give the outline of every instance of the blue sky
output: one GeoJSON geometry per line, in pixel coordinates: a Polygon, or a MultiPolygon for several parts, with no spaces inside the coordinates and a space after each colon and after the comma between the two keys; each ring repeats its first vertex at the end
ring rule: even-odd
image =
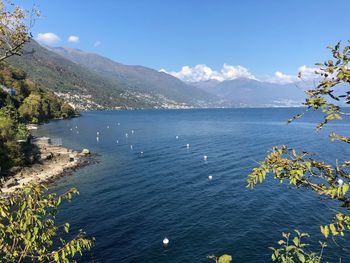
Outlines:
{"type": "Polygon", "coordinates": [[[328,57],[327,45],[336,43],[339,39],[345,41],[350,38],[350,16],[348,12],[350,5],[350,0],[293,0],[288,1],[268,0],[238,0],[234,1],[178,0],[174,1],[158,0],[89,1],[43,0],[27,0],[18,2],[28,8],[34,3],[39,7],[43,16],[33,28],[33,35],[53,33],[61,39],[48,45],[79,48],[83,50],[95,52],[125,64],[139,64],[159,70],[164,69],[169,72],[177,72],[184,66],[194,67],[199,64],[204,64],[220,73],[224,63],[235,66],[240,65],[256,76],[274,76],[277,71],[287,75],[295,75],[299,67],[303,65],[310,67],[315,63],[328,57]],[[80,37],[78,43],[67,42],[67,38],[72,35],[80,37]]]}

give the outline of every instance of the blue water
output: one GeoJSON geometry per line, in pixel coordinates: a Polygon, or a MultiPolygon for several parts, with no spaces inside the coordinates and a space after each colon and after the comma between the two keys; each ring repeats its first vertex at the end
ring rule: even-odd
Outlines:
{"type": "MultiPolygon", "coordinates": [[[[284,144],[299,149],[313,152],[333,163],[336,157],[342,159],[349,155],[349,147],[343,143],[329,141],[327,135],[332,129],[345,134],[350,124],[331,124],[319,133],[315,133],[315,122],[320,119],[320,115],[308,114],[300,121],[286,126],[286,120],[302,109],[220,109],[216,110],[159,110],[88,112],[76,119],[52,122],[41,127],[37,133],[54,137],[61,137],[65,146],[77,149],[87,148],[99,154],[99,163],[79,170],[71,176],[63,178],[52,187],[59,192],[76,185],[81,194],[72,203],[63,205],[58,217],[59,222],[71,222],[73,232],[82,228],[90,235],[96,238],[95,246],[82,260],[88,262],[210,262],[206,257],[212,254],[220,255],[226,253],[231,254],[234,262],[270,262],[271,251],[267,247],[276,246],[283,232],[299,229],[312,235],[311,248],[318,250],[318,240],[324,240],[319,231],[319,225],[329,223],[336,212],[334,201],[321,199],[316,194],[304,189],[296,190],[271,179],[251,190],[246,188],[246,177],[250,171],[272,146],[284,144]],[[170,238],[170,245],[166,248],[161,244],[164,237],[170,238]],[[97,130],[100,134],[100,140],[96,141],[97,130]],[[209,156],[207,161],[202,160],[204,155],[209,156]],[[208,180],[209,175],[213,175],[213,181],[208,180]],[[188,142],[191,148],[185,147],[188,142]]],[[[346,262],[350,262],[350,252],[328,240],[329,245],[323,253],[333,262],[338,262],[340,257],[346,262]]],[[[350,247],[350,243],[343,240],[336,239],[341,246],[350,247]]]]}

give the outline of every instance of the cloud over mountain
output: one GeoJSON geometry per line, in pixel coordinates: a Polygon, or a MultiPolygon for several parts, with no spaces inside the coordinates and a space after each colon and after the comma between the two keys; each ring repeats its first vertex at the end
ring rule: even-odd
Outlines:
{"type": "Polygon", "coordinates": [[[169,72],[164,69],[162,69],[159,71],[167,73],[176,77],[184,81],[193,82],[204,81],[212,79],[220,81],[236,79],[241,77],[251,79],[256,79],[254,75],[249,72],[248,69],[239,65],[235,66],[227,64],[224,64],[220,71],[216,71],[204,64],[199,64],[193,67],[187,66],[183,66],[180,71],[176,72],[169,72]]]}
{"type": "Polygon", "coordinates": [[[55,44],[59,42],[61,40],[60,37],[55,34],[51,32],[46,32],[48,33],[40,33],[38,34],[36,39],[40,42],[47,44],[55,44]]]}
{"type": "Polygon", "coordinates": [[[183,66],[180,71],[168,71],[162,68],[160,71],[174,76],[184,81],[189,82],[198,82],[212,80],[216,80],[221,82],[227,80],[231,80],[239,78],[243,78],[256,80],[273,83],[280,84],[287,84],[294,83],[300,81],[297,75],[300,72],[303,80],[312,80],[317,77],[315,72],[318,68],[311,68],[304,65],[298,68],[295,75],[289,75],[284,73],[280,71],[276,71],[274,75],[269,75],[258,77],[254,75],[246,68],[240,65],[233,66],[225,63],[222,67],[220,71],[217,71],[208,66],[204,64],[199,64],[193,67],[187,66],[183,66]]]}

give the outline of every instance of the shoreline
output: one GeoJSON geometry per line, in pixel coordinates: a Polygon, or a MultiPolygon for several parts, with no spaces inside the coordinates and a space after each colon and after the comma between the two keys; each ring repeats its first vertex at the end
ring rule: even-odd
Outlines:
{"type": "Polygon", "coordinates": [[[49,184],[65,176],[68,176],[78,169],[91,164],[96,163],[96,154],[91,154],[87,148],[80,151],[77,151],[60,146],[51,145],[46,137],[39,137],[36,144],[40,152],[39,160],[31,165],[18,168],[18,170],[9,175],[4,178],[0,185],[0,196],[8,195],[19,189],[20,189],[31,183],[34,184],[49,184]]]}

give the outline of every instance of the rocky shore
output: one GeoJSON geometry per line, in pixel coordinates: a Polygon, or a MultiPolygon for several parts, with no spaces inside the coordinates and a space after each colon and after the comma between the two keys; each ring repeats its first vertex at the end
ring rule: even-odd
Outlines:
{"type": "Polygon", "coordinates": [[[51,145],[49,138],[38,138],[36,142],[35,141],[40,153],[38,160],[33,165],[26,167],[22,167],[15,170],[5,178],[4,178],[0,184],[0,195],[6,195],[11,193],[17,189],[22,187],[30,183],[49,183],[59,178],[70,174],[77,169],[95,162],[95,156],[92,155],[88,149],[84,149],[81,151],[75,151],[61,146],[51,145]]]}

